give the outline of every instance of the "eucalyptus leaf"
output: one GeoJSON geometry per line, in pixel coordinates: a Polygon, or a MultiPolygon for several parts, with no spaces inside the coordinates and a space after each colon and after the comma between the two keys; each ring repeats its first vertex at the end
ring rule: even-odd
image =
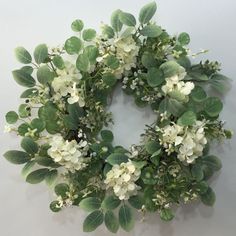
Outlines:
{"type": "Polygon", "coordinates": [[[101,206],[101,202],[99,198],[95,197],[88,197],[86,198],[81,201],[80,202],[79,206],[84,210],[89,212],[99,209],[101,206]]]}
{"type": "Polygon", "coordinates": [[[14,111],[9,111],[5,116],[5,118],[8,124],[14,124],[18,121],[18,117],[19,118],[17,113],[14,111]]]}
{"type": "Polygon", "coordinates": [[[136,20],[134,16],[132,14],[124,12],[120,12],[119,15],[119,19],[124,25],[131,26],[135,26],[136,24],[136,20]]]}
{"type": "Polygon", "coordinates": [[[139,20],[141,24],[145,24],[149,22],[154,15],[156,11],[157,7],[156,3],[154,2],[150,2],[152,3],[147,4],[143,7],[141,9],[139,15],[139,20]]]}
{"type": "Polygon", "coordinates": [[[154,38],[160,36],[162,34],[162,30],[159,26],[155,25],[148,25],[144,27],[140,32],[143,36],[148,36],[146,37],[154,38]]]}
{"type": "Polygon", "coordinates": [[[23,47],[17,47],[15,50],[15,54],[18,61],[24,64],[28,64],[32,62],[32,58],[29,52],[23,47]]]}
{"type": "Polygon", "coordinates": [[[128,205],[124,204],[120,207],[119,214],[119,221],[120,225],[124,230],[128,232],[131,231],[131,230],[134,226],[134,219],[132,211],[128,205]]]}
{"type": "Polygon", "coordinates": [[[85,29],[83,32],[82,36],[84,40],[89,42],[93,40],[96,36],[96,31],[93,29],[85,29]]]}
{"type": "Polygon", "coordinates": [[[42,168],[44,169],[39,169],[34,171],[27,175],[26,180],[28,183],[33,184],[37,184],[43,181],[47,175],[49,171],[47,168],[42,168]]]}
{"type": "Polygon", "coordinates": [[[103,212],[99,210],[95,210],[97,211],[94,211],[88,215],[84,221],[83,226],[83,231],[86,232],[91,232],[93,231],[103,223],[104,217],[103,212]]]}
{"type": "Polygon", "coordinates": [[[113,212],[112,211],[108,211],[105,213],[104,222],[105,220],[105,224],[107,228],[110,232],[115,233],[118,231],[119,227],[119,222],[117,218],[113,212]]]}
{"type": "Polygon", "coordinates": [[[119,16],[122,11],[118,9],[119,10],[114,11],[111,16],[111,25],[115,32],[120,32],[122,28],[123,25],[121,21],[120,22],[120,18],[119,16]]]}
{"type": "Polygon", "coordinates": [[[11,151],[7,151],[3,156],[10,162],[14,164],[23,164],[27,162],[31,159],[29,154],[25,152],[21,151],[13,150],[9,150],[11,151]]]}
{"type": "Polygon", "coordinates": [[[27,73],[23,70],[15,70],[12,72],[14,80],[20,85],[26,87],[34,87],[36,83],[34,79],[31,75],[27,73]]]}
{"type": "Polygon", "coordinates": [[[126,154],[118,153],[114,153],[110,154],[107,158],[107,162],[112,165],[118,164],[118,165],[122,163],[123,162],[128,162],[128,156],[124,155],[126,154]]]}
{"type": "Polygon", "coordinates": [[[34,51],[34,58],[37,64],[39,64],[44,63],[46,59],[48,56],[48,49],[46,45],[47,44],[41,44],[37,46],[34,51]]]}
{"type": "Polygon", "coordinates": [[[71,55],[76,54],[78,54],[82,48],[82,42],[78,37],[74,36],[70,37],[70,38],[66,40],[65,45],[65,49],[67,53],[71,55]]]}
{"type": "Polygon", "coordinates": [[[21,146],[27,153],[32,154],[36,154],[38,151],[38,145],[32,138],[28,137],[24,137],[21,142],[21,146]]]}
{"type": "Polygon", "coordinates": [[[82,31],[82,30],[84,26],[84,24],[82,20],[78,19],[77,19],[73,21],[71,25],[71,29],[76,32],[78,32],[82,31]]]}

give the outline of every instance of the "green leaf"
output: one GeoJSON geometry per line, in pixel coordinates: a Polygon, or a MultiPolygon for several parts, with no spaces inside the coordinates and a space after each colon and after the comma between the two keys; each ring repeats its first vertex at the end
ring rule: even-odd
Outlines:
{"type": "Polygon", "coordinates": [[[114,138],[113,133],[109,130],[102,130],[101,132],[101,136],[104,141],[107,142],[112,142],[114,138]]]}
{"type": "Polygon", "coordinates": [[[104,74],[103,74],[102,78],[105,84],[109,86],[109,87],[113,87],[116,83],[117,81],[117,79],[115,75],[109,72],[108,72],[104,74]]]}
{"type": "Polygon", "coordinates": [[[78,54],[82,47],[82,41],[78,38],[79,37],[74,36],[70,37],[70,38],[66,40],[65,45],[65,49],[68,54],[72,55],[74,54],[78,54]]]}
{"type": "Polygon", "coordinates": [[[24,66],[19,69],[31,75],[33,73],[34,69],[32,66],[24,66]]]}
{"type": "Polygon", "coordinates": [[[48,49],[46,45],[47,44],[41,44],[37,46],[34,51],[34,58],[37,64],[39,64],[44,63],[46,59],[48,56],[48,49]]]}
{"type": "Polygon", "coordinates": [[[97,210],[93,212],[88,215],[84,221],[83,226],[83,231],[86,232],[91,232],[95,230],[98,226],[100,226],[103,222],[104,215],[103,214],[100,210],[97,210]]]}
{"type": "Polygon", "coordinates": [[[141,209],[144,204],[144,200],[142,196],[141,195],[137,195],[135,196],[131,196],[128,200],[129,204],[133,207],[137,209],[141,209]]]}
{"type": "Polygon", "coordinates": [[[155,87],[161,85],[164,81],[165,79],[163,75],[162,71],[158,70],[160,69],[154,68],[150,68],[148,71],[147,76],[147,80],[148,84],[152,87],[155,87]]]}
{"type": "Polygon", "coordinates": [[[129,232],[134,226],[134,219],[133,214],[130,208],[131,207],[129,207],[125,204],[121,206],[119,212],[119,221],[120,225],[125,231],[129,232]]]}
{"type": "Polygon", "coordinates": [[[51,83],[53,81],[54,77],[54,73],[51,71],[50,70],[48,67],[49,66],[44,65],[42,66],[39,68],[38,67],[37,74],[37,78],[39,82],[39,83],[44,84],[51,83]]]}
{"type": "Polygon", "coordinates": [[[123,162],[128,162],[128,156],[124,155],[126,154],[118,153],[114,153],[110,154],[107,158],[107,162],[112,165],[118,164],[118,165],[122,163],[123,162]]]}
{"type": "Polygon", "coordinates": [[[196,102],[200,102],[204,101],[207,97],[207,95],[205,91],[204,91],[202,87],[198,86],[195,86],[193,90],[192,90],[190,95],[192,99],[196,102]]]}
{"type": "Polygon", "coordinates": [[[192,111],[187,111],[178,119],[177,124],[183,126],[191,126],[195,124],[197,119],[196,114],[192,111]]]}
{"type": "Polygon", "coordinates": [[[80,202],[79,206],[84,210],[89,212],[99,209],[101,206],[101,202],[99,198],[95,197],[88,197],[84,199],[80,202]]]}
{"type": "Polygon", "coordinates": [[[118,231],[119,227],[119,222],[117,218],[113,212],[111,211],[107,211],[105,214],[105,219],[104,217],[105,224],[107,228],[110,232],[115,233],[118,231]]]}
{"type": "Polygon", "coordinates": [[[54,189],[54,190],[57,195],[57,196],[61,196],[63,198],[67,197],[67,194],[70,190],[69,185],[65,183],[59,183],[61,184],[57,184],[54,189]]]}
{"type": "Polygon", "coordinates": [[[174,217],[174,215],[171,209],[162,209],[160,212],[160,218],[164,221],[169,221],[173,219],[174,217]]]}
{"type": "Polygon", "coordinates": [[[102,204],[102,208],[106,210],[113,210],[117,208],[120,204],[121,201],[115,196],[113,195],[109,195],[111,196],[106,196],[103,201],[102,204]]]}
{"type": "Polygon", "coordinates": [[[3,156],[10,162],[14,164],[23,164],[29,161],[30,161],[30,157],[28,153],[21,151],[13,150],[9,150],[11,151],[7,151],[3,156]]]}
{"type": "Polygon", "coordinates": [[[82,30],[84,26],[84,24],[82,20],[78,19],[77,19],[73,21],[71,25],[71,29],[76,32],[78,32],[82,31],[82,30]]]}
{"type": "Polygon", "coordinates": [[[84,54],[87,55],[88,58],[91,64],[96,64],[96,58],[98,57],[99,53],[99,51],[97,47],[92,45],[90,45],[84,48],[84,54]]]}
{"type": "Polygon", "coordinates": [[[58,55],[57,55],[55,56],[54,56],[52,61],[53,61],[54,66],[55,66],[59,69],[61,70],[65,68],[65,66],[64,61],[62,57],[58,55]]]}
{"type": "Polygon", "coordinates": [[[31,174],[27,175],[26,180],[28,183],[33,184],[37,184],[43,181],[48,173],[50,171],[46,168],[42,168],[44,169],[39,169],[30,173],[31,174]]]}
{"type": "Polygon", "coordinates": [[[154,2],[150,2],[152,3],[147,4],[143,7],[141,9],[139,15],[139,20],[141,24],[145,24],[149,22],[154,15],[156,11],[157,7],[156,3],[154,2]]]}
{"type": "Polygon", "coordinates": [[[181,73],[185,72],[185,69],[176,62],[174,61],[168,61],[164,63],[160,66],[160,68],[164,74],[165,78],[171,77],[175,75],[181,74],[181,73]]]}
{"type": "Polygon", "coordinates": [[[146,151],[150,154],[152,154],[159,150],[160,148],[159,142],[158,144],[156,141],[150,141],[146,143],[145,146],[146,151]]]}
{"type": "Polygon", "coordinates": [[[207,182],[206,181],[203,181],[196,183],[195,187],[197,191],[201,194],[205,194],[208,189],[209,186],[207,182]]]}
{"type": "Polygon", "coordinates": [[[19,135],[24,136],[26,132],[27,134],[28,130],[29,128],[30,130],[30,127],[28,123],[21,123],[23,124],[19,125],[18,130],[17,130],[19,134],[19,135]]]}
{"type": "Polygon", "coordinates": [[[38,145],[32,138],[28,137],[24,137],[21,142],[21,146],[26,152],[30,154],[34,154],[38,152],[38,145]]]}
{"type": "Polygon", "coordinates": [[[148,36],[146,37],[154,38],[160,36],[162,34],[162,30],[161,27],[160,27],[156,25],[148,25],[144,27],[140,32],[143,36],[148,36]]]}
{"type": "Polygon", "coordinates": [[[211,187],[209,187],[207,191],[205,191],[207,192],[201,195],[201,200],[205,205],[209,206],[213,206],[215,202],[216,198],[215,194],[211,187]]]}
{"type": "Polygon", "coordinates": [[[189,72],[188,74],[192,80],[197,81],[208,81],[209,79],[207,75],[199,72],[191,71],[193,72],[189,72]]]}
{"type": "Polygon", "coordinates": [[[105,63],[109,68],[114,69],[114,70],[118,68],[120,64],[118,59],[113,55],[110,55],[106,57],[105,62],[105,63]]]}
{"type": "Polygon", "coordinates": [[[195,178],[198,182],[202,180],[204,177],[203,169],[202,169],[201,165],[200,165],[196,163],[197,164],[192,165],[191,171],[193,178],[195,178]]]}
{"type": "Polygon", "coordinates": [[[163,99],[160,104],[159,107],[160,112],[162,113],[166,111],[176,116],[179,116],[185,111],[186,107],[180,102],[175,99],[167,98],[167,97],[163,99]]]}
{"type": "Polygon", "coordinates": [[[5,118],[8,124],[14,124],[18,121],[18,117],[19,118],[17,113],[14,111],[9,111],[5,116],[5,118]]]}
{"type": "Polygon", "coordinates": [[[31,75],[27,73],[23,70],[15,70],[12,72],[14,80],[20,85],[26,87],[34,87],[36,83],[34,79],[31,75]]]}
{"type": "Polygon", "coordinates": [[[102,28],[102,35],[103,35],[109,39],[113,38],[115,35],[113,28],[107,25],[104,25],[102,28]]]}
{"type": "Polygon", "coordinates": [[[224,94],[229,91],[231,87],[230,80],[229,78],[221,74],[217,73],[215,74],[213,74],[210,78],[209,83],[211,86],[213,88],[218,92],[222,94],[224,94]]]}
{"type": "Polygon", "coordinates": [[[88,56],[85,54],[80,54],[77,59],[76,64],[77,69],[81,71],[86,72],[88,71],[90,65],[88,56]]]}
{"type": "Polygon", "coordinates": [[[188,34],[184,32],[182,33],[178,36],[178,42],[183,46],[188,45],[190,42],[190,38],[189,34],[188,34]]]}
{"type": "Polygon", "coordinates": [[[23,168],[21,172],[22,176],[25,177],[30,173],[32,168],[34,167],[35,163],[35,161],[30,161],[27,163],[26,164],[23,168]]]}
{"type": "Polygon", "coordinates": [[[26,104],[21,104],[18,109],[19,116],[22,118],[25,118],[29,116],[30,114],[30,107],[26,104]]]}
{"type": "Polygon", "coordinates": [[[32,58],[29,52],[23,47],[17,47],[15,50],[15,54],[18,61],[24,64],[28,64],[32,62],[32,58]]]}
{"type": "Polygon", "coordinates": [[[54,201],[50,203],[50,208],[52,212],[59,212],[62,208],[58,206],[60,205],[59,201],[54,201]]]}
{"type": "Polygon", "coordinates": [[[157,61],[152,53],[146,52],[142,55],[141,59],[141,63],[142,61],[143,66],[149,69],[149,68],[156,67],[157,65],[157,61]]]}
{"type": "Polygon", "coordinates": [[[150,160],[154,165],[158,166],[159,165],[161,156],[160,157],[161,151],[161,149],[157,150],[159,151],[154,152],[150,158],[150,160]]]}
{"type": "Polygon", "coordinates": [[[222,110],[223,109],[223,105],[220,99],[216,97],[211,97],[207,98],[204,102],[204,109],[207,114],[211,117],[215,117],[219,115],[219,114],[222,110]]]}
{"type": "Polygon", "coordinates": [[[38,90],[35,88],[31,88],[26,90],[21,94],[20,98],[28,98],[36,96],[38,94],[38,90]]]}
{"type": "Polygon", "coordinates": [[[132,14],[124,12],[120,12],[119,16],[119,20],[125,25],[130,26],[135,26],[136,24],[136,20],[134,16],[132,14]]]}
{"type": "Polygon", "coordinates": [[[213,155],[207,155],[209,156],[204,156],[202,159],[202,163],[203,163],[209,167],[213,170],[215,171],[219,171],[222,167],[222,165],[221,160],[217,157],[213,155]]]}
{"type": "Polygon", "coordinates": [[[116,31],[114,32],[118,32],[121,31],[123,25],[121,21],[120,22],[120,18],[119,15],[122,11],[118,9],[119,10],[114,11],[111,16],[111,24],[112,28],[116,31]]]}
{"type": "Polygon", "coordinates": [[[45,128],[45,122],[42,120],[38,118],[36,118],[31,121],[31,125],[33,129],[37,129],[37,132],[42,132],[45,128]]]}
{"type": "Polygon", "coordinates": [[[85,29],[83,32],[82,36],[84,40],[89,42],[93,40],[96,36],[96,31],[93,29],[85,29]]]}
{"type": "Polygon", "coordinates": [[[58,171],[54,169],[54,170],[49,171],[45,177],[45,181],[46,183],[49,187],[53,185],[55,182],[58,175],[58,171]]]}

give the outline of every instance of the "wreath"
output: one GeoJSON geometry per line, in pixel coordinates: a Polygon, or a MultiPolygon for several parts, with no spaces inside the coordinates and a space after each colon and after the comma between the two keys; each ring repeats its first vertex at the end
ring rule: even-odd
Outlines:
{"type": "Polygon", "coordinates": [[[32,56],[24,47],[17,47],[15,51],[17,60],[26,65],[21,68],[13,71],[13,77],[18,84],[27,88],[20,96],[24,101],[18,108],[18,112],[10,111],[6,114],[6,131],[13,132],[22,137],[21,146],[23,150],[8,150],[4,155],[7,160],[15,164],[25,164],[21,172],[29,184],[37,184],[43,181],[54,188],[55,198],[50,205],[51,211],[56,212],[73,205],[79,206],[88,212],[83,224],[83,230],[90,233],[104,222],[108,230],[115,233],[120,225],[125,231],[129,231],[134,227],[133,207],[144,216],[146,212],[157,212],[164,221],[172,220],[174,216],[173,207],[199,200],[211,207],[215,201],[215,194],[208,181],[213,174],[221,168],[221,160],[214,155],[209,154],[209,146],[214,141],[232,137],[232,132],[223,128],[224,123],[218,118],[223,106],[219,96],[208,96],[210,90],[215,89],[218,95],[225,92],[229,87],[229,79],[220,73],[220,64],[215,61],[201,61],[197,63],[191,59],[207,51],[192,53],[187,46],[191,42],[188,33],[171,36],[162,28],[151,20],[156,11],[156,3],[152,2],[144,6],[139,13],[138,23],[132,14],[117,9],[111,16],[111,25],[102,24],[99,36],[94,29],[86,28],[81,20],[76,20],[70,25],[76,35],[67,39],[62,47],[50,48],[43,44],[37,45],[32,56]],[[114,88],[121,85],[123,92],[133,97],[138,107],[150,106],[156,115],[155,123],[146,125],[139,144],[132,145],[129,149],[113,145],[113,133],[107,127],[112,124],[112,115],[108,109],[114,88]]]}

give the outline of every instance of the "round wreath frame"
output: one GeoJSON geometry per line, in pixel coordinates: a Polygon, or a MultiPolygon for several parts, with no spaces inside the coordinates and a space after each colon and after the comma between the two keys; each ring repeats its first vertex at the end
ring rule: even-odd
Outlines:
{"type": "Polygon", "coordinates": [[[152,2],[144,6],[139,13],[139,25],[132,14],[117,10],[111,15],[111,26],[102,24],[102,34],[97,36],[94,29],[85,29],[82,20],[74,20],[71,26],[76,35],[69,38],[62,47],[49,49],[44,43],[36,47],[33,54],[34,60],[28,51],[22,47],[15,48],[18,61],[26,65],[19,69],[13,71],[13,77],[18,84],[28,88],[20,95],[25,102],[19,106],[18,112],[11,111],[6,114],[6,131],[13,132],[22,137],[21,146],[24,151],[10,150],[4,154],[7,160],[15,164],[25,164],[22,173],[28,183],[35,184],[45,181],[49,186],[53,186],[57,197],[50,205],[51,210],[55,212],[72,205],[78,206],[89,212],[83,224],[83,231],[91,232],[104,222],[108,230],[115,233],[120,226],[128,232],[134,227],[133,208],[138,209],[144,217],[146,212],[158,212],[162,220],[168,221],[173,219],[174,213],[172,206],[201,199],[204,204],[211,206],[215,203],[215,194],[207,181],[221,166],[221,161],[218,157],[208,154],[211,141],[231,138],[232,132],[223,128],[223,122],[218,119],[223,106],[219,96],[208,96],[207,91],[214,89],[219,93],[225,93],[229,87],[229,79],[220,73],[220,63],[209,61],[194,63],[189,59],[206,52],[191,53],[188,46],[191,37],[186,33],[182,33],[177,36],[171,36],[163,29],[151,20],[156,11],[156,3],[152,2]],[[113,133],[103,127],[112,124],[112,116],[107,109],[112,92],[117,84],[121,84],[123,91],[134,97],[136,105],[140,107],[150,106],[157,115],[155,122],[147,127],[142,136],[140,144],[131,146],[128,150],[121,146],[113,146],[113,133]]]}

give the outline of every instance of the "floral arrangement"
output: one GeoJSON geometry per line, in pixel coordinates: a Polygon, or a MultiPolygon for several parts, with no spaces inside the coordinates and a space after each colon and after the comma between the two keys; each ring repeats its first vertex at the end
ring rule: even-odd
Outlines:
{"type": "Polygon", "coordinates": [[[57,212],[72,205],[79,206],[89,213],[83,224],[83,230],[90,233],[104,222],[109,231],[116,233],[120,226],[126,231],[130,231],[134,225],[133,208],[138,210],[144,217],[146,212],[157,212],[164,221],[172,220],[174,216],[173,207],[199,200],[211,207],[215,201],[215,194],[208,182],[210,177],[221,168],[221,159],[209,153],[209,146],[214,141],[232,137],[232,132],[223,128],[224,123],[218,118],[223,106],[219,96],[209,96],[210,90],[215,89],[217,94],[225,92],[228,88],[228,78],[219,73],[220,63],[207,60],[196,64],[190,59],[205,52],[192,53],[188,47],[191,38],[186,32],[172,37],[162,28],[151,20],[156,11],[156,3],[152,2],[144,6],[139,13],[138,22],[132,14],[117,9],[111,16],[111,26],[103,24],[101,28],[102,33],[98,35],[94,29],[86,28],[81,20],[75,20],[71,26],[76,35],[67,39],[62,47],[49,48],[44,44],[37,45],[32,55],[23,47],[16,48],[16,56],[19,62],[26,64],[21,68],[13,71],[13,77],[18,84],[27,88],[21,95],[23,102],[18,108],[18,112],[10,111],[6,114],[6,131],[13,132],[22,137],[21,146],[23,150],[8,150],[4,155],[7,160],[15,164],[25,164],[21,172],[28,183],[37,184],[43,181],[54,188],[56,199],[49,204],[52,211],[57,212]],[[108,110],[114,88],[120,85],[125,93],[133,97],[138,107],[150,106],[156,115],[155,123],[146,125],[139,144],[132,145],[129,149],[113,145],[113,133],[107,127],[113,123],[111,114],[108,110]]]}

